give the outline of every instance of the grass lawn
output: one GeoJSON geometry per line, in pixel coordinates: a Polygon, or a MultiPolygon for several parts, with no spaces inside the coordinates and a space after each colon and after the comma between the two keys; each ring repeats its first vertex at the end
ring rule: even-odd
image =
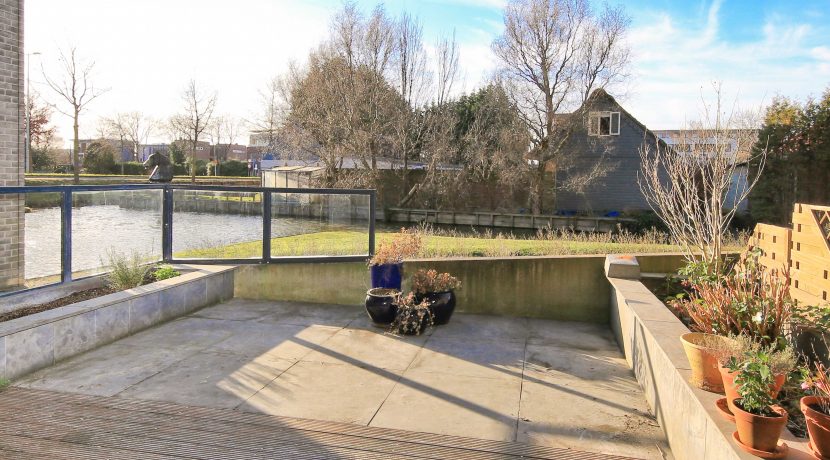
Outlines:
{"type": "MultiPolygon", "coordinates": [[[[523,239],[441,236],[426,234],[423,238],[423,246],[420,256],[424,258],[453,257],[475,257],[594,254],[627,253],[677,252],[679,248],[673,245],[644,243],[619,243],[602,241],[598,239],[593,241],[576,241],[568,239],[523,239]]],[[[349,231],[331,231],[293,236],[273,238],[271,242],[273,256],[344,255],[362,255],[367,253],[369,239],[365,233],[349,231]]],[[[174,254],[178,258],[240,258],[261,257],[261,242],[239,243],[217,248],[187,250],[174,254]]],[[[378,243],[390,240],[395,234],[391,232],[378,232],[376,235],[378,243]]]]}

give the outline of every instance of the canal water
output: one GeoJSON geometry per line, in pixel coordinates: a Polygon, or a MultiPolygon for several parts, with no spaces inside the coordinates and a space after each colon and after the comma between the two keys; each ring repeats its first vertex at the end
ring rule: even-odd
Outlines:
{"type": "MultiPolygon", "coordinates": [[[[128,255],[136,252],[149,258],[160,259],[162,254],[161,212],[157,211],[127,209],[114,205],[74,207],[72,214],[72,238],[73,272],[97,271],[107,265],[110,252],[128,255]]],[[[262,216],[184,212],[175,212],[173,219],[173,251],[218,247],[236,243],[262,241],[262,216]]],[[[38,278],[60,274],[61,258],[61,221],[60,208],[34,209],[25,214],[25,273],[27,279],[38,278]]],[[[272,237],[277,237],[319,232],[326,230],[351,230],[368,232],[368,223],[361,225],[332,224],[324,220],[281,217],[272,220],[272,237]]]]}

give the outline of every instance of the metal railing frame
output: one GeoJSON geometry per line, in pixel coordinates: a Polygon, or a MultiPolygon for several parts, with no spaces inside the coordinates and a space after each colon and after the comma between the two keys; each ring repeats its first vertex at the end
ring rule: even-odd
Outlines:
{"type": "Polygon", "coordinates": [[[282,188],[172,184],[126,184],[124,185],[67,185],[43,186],[0,187],[0,195],[36,193],[61,193],[61,282],[37,287],[39,288],[66,283],[88,277],[72,278],[72,226],[73,192],[162,190],[162,261],[166,263],[187,264],[261,264],[284,263],[320,263],[364,261],[374,254],[375,246],[376,191],[368,189],[292,188],[282,188]],[[229,259],[177,259],[173,257],[173,218],[174,194],[175,190],[198,191],[262,193],[262,256],[257,258],[229,259]],[[335,256],[303,256],[271,257],[272,193],[319,195],[354,195],[369,196],[368,254],[363,255],[335,256]]]}

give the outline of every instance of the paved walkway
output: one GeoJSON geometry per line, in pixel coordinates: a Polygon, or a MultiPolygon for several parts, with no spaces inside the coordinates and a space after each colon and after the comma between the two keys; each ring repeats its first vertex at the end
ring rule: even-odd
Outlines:
{"type": "Polygon", "coordinates": [[[668,451],[662,431],[649,413],[641,392],[607,328],[597,325],[474,315],[456,315],[448,325],[435,328],[429,336],[396,338],[372,326],[361,308],[324,305],[248,301],[236,299],[159,326],[92,351],[15,382],[16,387],[142,400],[167,401],[185,405],[223,409],[236,413],[256,413],[453,436],[580,450],[640,458],[661,458],[668,451]]]}

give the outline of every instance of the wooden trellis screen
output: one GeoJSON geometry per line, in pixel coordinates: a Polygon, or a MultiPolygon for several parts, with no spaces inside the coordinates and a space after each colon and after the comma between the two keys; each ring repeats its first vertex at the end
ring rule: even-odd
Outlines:
{"type": "Polygon", "coordinates": [[[792,219],[792,229],[764,224],[758,224],[754,232],[755,242],[760,248],[762,253],[760,263],[766,267],[779,269],[789,266],[791,276],[791,296],[801,304],[816,305],[830,302],[830,207],[801,204],[796,204],[792,219]]]}

